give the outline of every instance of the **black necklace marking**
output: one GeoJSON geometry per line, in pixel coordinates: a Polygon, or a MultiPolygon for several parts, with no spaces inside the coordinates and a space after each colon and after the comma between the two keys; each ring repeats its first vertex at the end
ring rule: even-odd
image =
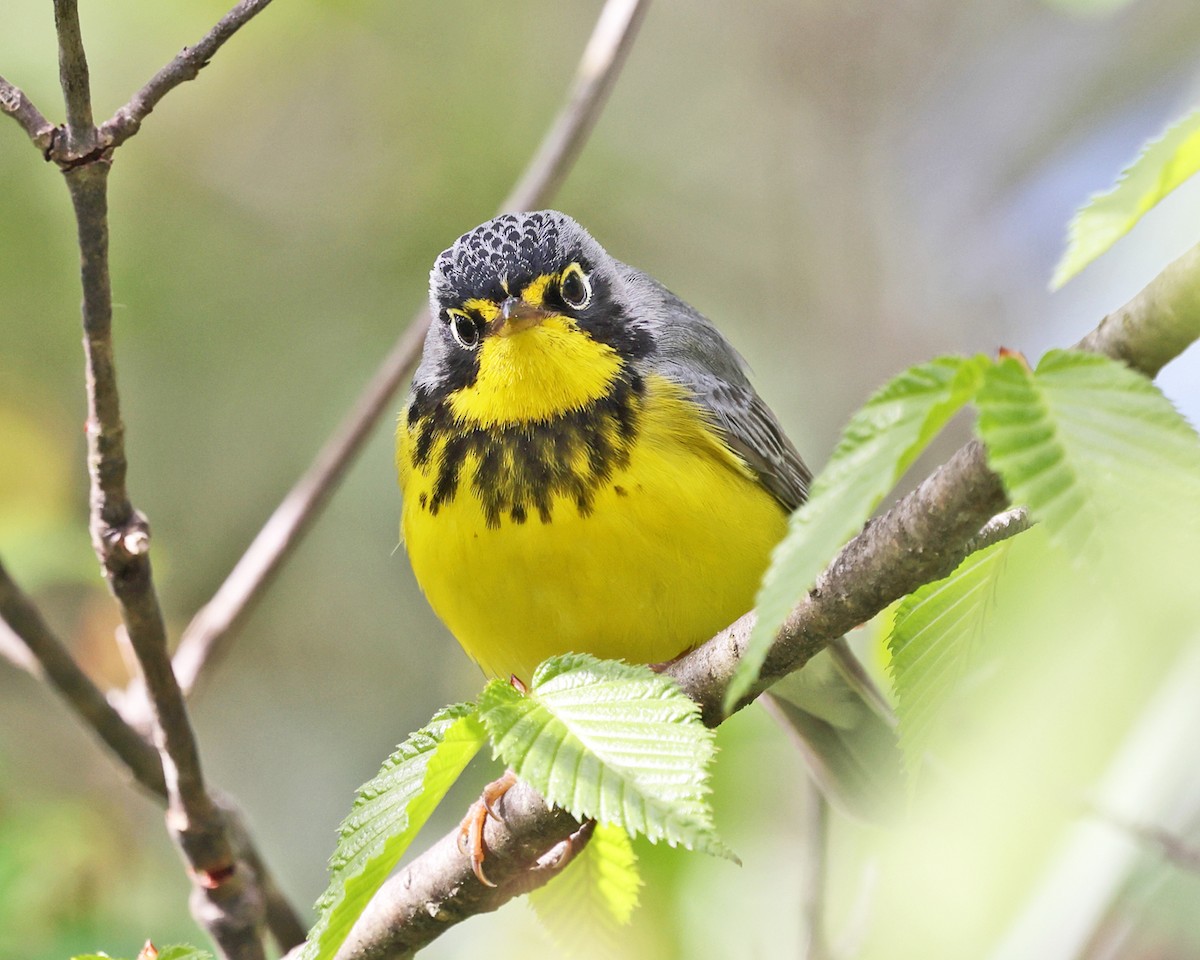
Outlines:
{"type": "Polygon", "coordinates": [[[455,419],[445,397],[432,402],[418,390],[408,410],[408,431],[415,434],[414,461],[417,467],[435,466],[436,472],[431,496],[419,498],[420,506],[434,515],[455,497],[463,480],[463,465],[470,453],[476,466],[466,479],[483,506],[487,527],[498,528],[505,513],[514,523],[523,523],[534,510],[544,524],[550,522],[555,498],[562,497],[573,501],[582,517],[590,515],[596,492],[610,480],[615,470],[629,465],[629,453],[638,430],[644,381],[631,370],[617,378],[609,392],[581,409],[546,421],[487,428],[463,424],[455,419]],[[443,439],[440,456],[434,457],[436,443],[443,439]]]}

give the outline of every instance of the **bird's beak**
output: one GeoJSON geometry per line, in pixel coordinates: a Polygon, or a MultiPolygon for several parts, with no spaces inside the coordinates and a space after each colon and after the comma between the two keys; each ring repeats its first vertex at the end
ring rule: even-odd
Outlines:
{"type": "Polygon", "coordinates": [[[534,306],[515,296],[510,296],[500,304],[499,316],[493,321],[493,331],[501,336],[508,336],[539,324],[549,317],[553,316],[552,312],[534,306]]]}

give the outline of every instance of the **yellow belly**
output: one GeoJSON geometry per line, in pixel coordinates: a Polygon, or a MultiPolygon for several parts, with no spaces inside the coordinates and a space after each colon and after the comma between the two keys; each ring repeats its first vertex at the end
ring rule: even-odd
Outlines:
{"type": "Polygon", "coordinates": [[[405,496],[401,527],[414,572],[432,607],[468,653],[490,676],[516,675],[527,682],[536,666],[548,656],[570,651],[645,663],[665,661],[700,643],[750,609],[771,550],[785,532],[786,518],[781,507],[701,420],[698,408],[673,383],[650,377],[640,421],[640,431],[626,467],[615,471],[584,516],[567,498],[557,501],[548,524],[533,515],[520,524],[507,520],[489,527],[481,503],[465,489],[433,514],[419,505],[420,494],[428,492],[432,478],[405,465],[408,455],[403,428],[399,456],[405,496]]]}

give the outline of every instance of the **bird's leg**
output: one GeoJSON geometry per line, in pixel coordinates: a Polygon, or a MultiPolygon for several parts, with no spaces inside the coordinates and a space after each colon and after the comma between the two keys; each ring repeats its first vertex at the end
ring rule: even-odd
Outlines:
{"type": "Polygon", "coordinates": [[[496,820],[502,819],[494,806],[506,792],[517,783],[517,777],[510,768],[500,778],[488,784],[484,789],[479,799],[473,803],[467,814],[461,822],[458,842],[460,850],[470,861],[473,872],[481,883],[490,887],[497,886],[488,879],[483,870],[483,864],[486,854],[484,839],[484,828],[489,815],[496,820]]]}
{"type": "MultiPolygon", "coordinates": [[[[484,831],[488,815],[499,822],[502,818],[494,806],[517,782],[516,774],[509,768],[502,776],[485,787],[479,799],[471,807],[461,823],[458,841],[459,849],[470,861],[474,874],[481,883],[490,887],[497,886],[488,879],[483,870],[483,864],[486,854],[484,831]]],[[[510,674],[509,682],[522,696],[528,692],[525,683],[514,674],[510,674]]]]}

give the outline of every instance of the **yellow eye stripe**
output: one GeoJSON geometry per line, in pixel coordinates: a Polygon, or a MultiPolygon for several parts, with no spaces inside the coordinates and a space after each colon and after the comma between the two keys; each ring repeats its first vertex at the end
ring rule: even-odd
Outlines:
{"type": "Polygon", "coordinates": [[[462,311],[448,310],[451,314],[458,312],[478,314],[486,322],[490,323],[499,317],[500,309],[498,305],[492,301],[484,298],[472,298],[462,302],[462,311]]]}
{"type": "Polygon", "coordinates": [[[536,307],[543,307],[547,290],[556,278],[549,274],[542,274],[531,281],[524,287],[521,293],[521,299],[530,305],[536,307]]]}

